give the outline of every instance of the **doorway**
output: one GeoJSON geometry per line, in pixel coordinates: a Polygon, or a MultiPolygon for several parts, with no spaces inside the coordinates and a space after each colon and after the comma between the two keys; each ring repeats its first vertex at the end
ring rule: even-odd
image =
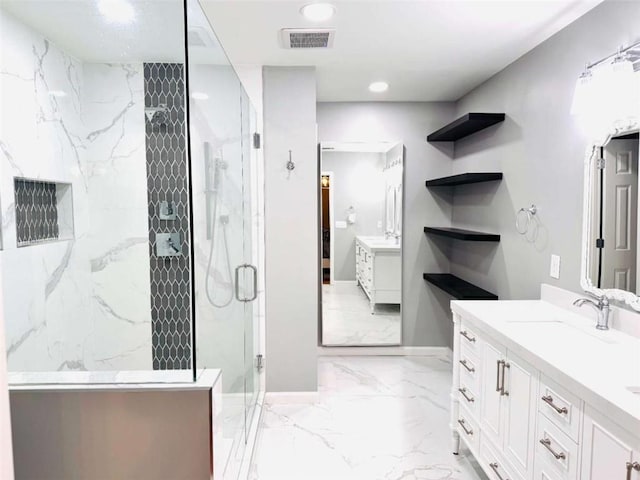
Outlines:
{"type": "Polygon", "coordinates": [[[333,217],[333,213],[332,209],[333,203],[333,172],[321,172],[321,225],[322,265],[322,281],[323,285],[329,285],[333,284],[333,270],[332,266],[333,252],[332,233],[331,224],[333,217]]]}

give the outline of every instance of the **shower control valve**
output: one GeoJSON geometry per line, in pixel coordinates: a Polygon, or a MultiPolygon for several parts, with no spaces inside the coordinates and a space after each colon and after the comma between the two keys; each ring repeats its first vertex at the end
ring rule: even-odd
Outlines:
{"type": "Polygon", "coordinates": [[[180,233],[175,232],[173,233],[158,233],[156,236],[156,255],[159,257],[171,257],[180,256],[182,253],[182,246],[180,233]]]}

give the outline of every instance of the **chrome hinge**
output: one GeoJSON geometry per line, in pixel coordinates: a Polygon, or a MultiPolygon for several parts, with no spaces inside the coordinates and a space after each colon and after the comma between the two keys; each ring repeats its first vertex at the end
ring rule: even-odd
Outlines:
{"type": "Polygon", "coordinates": [[[257,356],[256,354],[256,359],[255,363],[256,365],[256,369],[259,371],[257,372],[261,372],[264,367],[264,357],[262,354],[258,354],[257,356]]]}
{"type": "Polygon", "coordinates": [[[253,136],[253,148],[256,149],[260,149],[261,147],[261,136],[260,134],[256,132],[253,136]]]}

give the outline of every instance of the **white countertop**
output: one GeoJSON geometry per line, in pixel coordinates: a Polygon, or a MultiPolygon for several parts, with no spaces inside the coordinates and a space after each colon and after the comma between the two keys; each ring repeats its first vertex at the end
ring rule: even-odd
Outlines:
{"type": "Polygon", "coordinates": [[[627,335],[616,330],[600,331],[595,328],[595,312],[591,309],[584,311],[590,317],[582,316],[543,300],[526,301],[451,301],[452,310],[463,317],[465,322],[496,341],[531,364],[553,380],[573,391],[587,403],[627,430],[640,435],[640,339],[627,335]],[[627,387],[636,387],[638,393],[632,393],[627,387]]]}
{"type": "Polygon", "coordinates": [[[372,252],[401,252],[401,241],[394,238],[387,239],[383,236],[356,236],[356,240],[362,243],[366,248],[372,252]]]}
{"type": "Polygon", "coordinates": [[[197,380],[192,381],[192,370],[142,371],[72,371],[50,372],[8,372],[9,391],[111,391],[115,390],[124,391],[181,390],[196,390],[211,389],[219,379],[221,370],[217,369],[202,369],[197,371],[197,380]]]}

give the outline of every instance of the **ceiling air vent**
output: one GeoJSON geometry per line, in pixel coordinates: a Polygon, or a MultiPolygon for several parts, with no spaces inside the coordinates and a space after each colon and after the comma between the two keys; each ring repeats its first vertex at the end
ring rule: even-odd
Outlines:
{"type": "Polygon", "coordinates": [[[328,48],[332,47],[335,34],[335,29],[282,29],[281,32],[282,43],[284,48],[289,49],[307,49],[328,48]]]}

